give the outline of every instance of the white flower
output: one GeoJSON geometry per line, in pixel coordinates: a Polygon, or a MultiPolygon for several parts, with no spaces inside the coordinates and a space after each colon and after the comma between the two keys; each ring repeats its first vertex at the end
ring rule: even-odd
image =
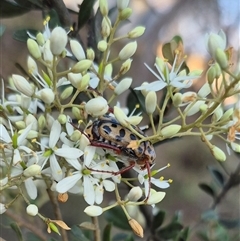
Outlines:
{"type": "Polygon", "coordinates": [[[158,74],[155,72],[146,64],[145,65],[156,78],[157,76],[157,80],[153,82],[148,84],[142,85],[139,87],[135,88],[136,90],[157,91],[161,90],[162,89],[167,86],[172,86],[179,89],[185,88],[189,88],[192,84],[192,80],[197,78],[200,76],[198,75],[192,75],[194,76],[183,74],[183,72],[179,72],[180,69],[183,63],[183,62],[179,65],[177,69],[175,69],[175,67],[177,60],[177,54],[176,56],[172,67],[170,71],[169,69],[169,65],[165,62],[163,64],[163,68],[162,70],[158,64],[157,63],[157,59],[154,66],[157,68],[158,74]]]}
{"type": "MultiPolygon", "coordinates": [[[[169,187],[170,185],[168,180],[162,180],[162,178],[157,179],[152,176],[149,179],[148,175],[148,171],[147,169],[141,170],[139,168],[135,167],[132,168],[138,173],[138,179],[141,184],[144,184],[145,196],[147,197],[149,193],[151,187],[150,184],[151,183],[160,188],[164,189],[169,187]]],[[[155,175],[159,172],[163,170],[168,167],[170,166],[168,165],[164,167],[157,170],[152,171],[152,174],[155,175]]]]}
{"type": "Polygon", "coordinates": [[[56,120],[55,120],[52,125],[50,133],[49,139],[42,139],[41,147],[45,150],[40,159],[41,159],[41,163],[37,163],[42,166],[43,167],[44,167],[47,161],[50,160],[50,166],[52,174],[54,180],[59,181],[62,179],[63,175],[62,170],[60,166],[56,156],[59,156],[65,158],[66,160],[70,160],[74,161],[84,153],[81,150],[76,148],[68,147],[65,145],[62,146],[62,148],[57,148],[56,145],[59,140],[61,133],[61,127],[60,123],[56,120]],[[48,142],[48,146],[45,145],[46,142],[48,142]]]}
{"type": "Polygon", "coordinates": [[[82,179],[83,191],[83,196],[85,200],[89,205],[93,205],[95,203],[100,204],[103,200],[103,194],[104,190],[109,191],[113,191],[115,188],[115,184],[111,181],[105,179],[113,176],[112,171],[113,173],[117,170],[109,165],[105,165],[101,162],[97,164],[93,159],[96,151],[96,147],[91,146],[87,146],[84,151],[84,161],[82,165],[78,162],[70,162],[68,159],[68,163],[74,167],[77,171],[72,172],[70,176],[66,177],[59,182],[56,186],[56,190],[60,193],[64,193],[72,188],[82,179]]]}

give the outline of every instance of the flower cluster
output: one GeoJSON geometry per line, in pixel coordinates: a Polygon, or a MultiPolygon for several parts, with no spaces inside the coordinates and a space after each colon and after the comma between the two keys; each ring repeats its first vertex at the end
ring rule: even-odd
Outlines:
{"type": "MultiPolygon", "coordinates": [[[[155,190],[155,186],[164,190],[170,186],[171,180],[154,177],[167,166],[154,171],[155,154],[153,144],[169,138],[187,135],[198,135],[203,139],[217,160],[223,161],[227,158],[223,151],[210,142],[213,136],[220,136],[228,133],[227,144],[233,151],[240,152],[240,146],[236,141],[239,137],[240,129],[239,102],[231,109],[224,111],[223,102],[227,97],[239,94],[239,79],[229,73],[228,79],[221,72],[228,69],[229,61],[225,52],[226,38],[222,31],[219,35],[210,34],[207,39],[208,50],[214,60],[207,72],[207,81],[198,92],[188,91],[183,93],[182,90],[190,87],[195,79],[200,77],[201,71],[188,71],[182,67],[185,60],[179,47],[174,50],[174,59],[173,63],[158,56],[155,63],[157,74],[146,64],[147,69],[153,73],[158,80],[151,83],[144,83],[135,89],[140,91],[145,100],[145,107],[153,132],[151,136],[147,136],[137,127],[144,116],[134,115],[127,116],[121,108],[112,104],[117,97],[129,89],[133,81],[132,77],[123,77],[131,67],[132,58],[138,46],[135,40],[126,44],[115,58],[110,59],[111,45],[121,38],[115,36],[118,25],[132,14],[127,1],[117,1],[118,15],[113,24],[109,18],[107,1],[100,0],[99,7],[102,17],[102,37],[97,46],[98,50],[104,54],[99,64],[95,63],[95,52],[92,48],[86,49],[75,39],[69,39],[66,31],[61,26],[50,30],[47,23],[44,33],[39,33],[35,36],[29,35],[27,45],[30,55],[26,61],[31,79],[13,73],[8,82],[13,93],[5,97],[3,80],[0,107],[0,164],[4,177],[1,181],[1,193],[15,186],[28,205],[27,213],[33,216],[37,215],[45,221],[49,229],[56,230],[55,223],[39,214],[37,206],[29,203],[38,197],[38,189],[47,185],[52,191],[63,195],[67,193],[81,194],[89,206],[84,211],[91,216],[99,216],[105,211],[118,205],[122,207],[134,231],[141,237],[142,232],[135,220],[125,211],[128,206],[146,204],[154,206],[165,197],[165,192],[155,190]],[[110,137],[105,136],[99,126],[94,126],[90,135],[83,131],[105,115],[115,118],[116,123],[106,122],[105,130],[110,137]],[[170,100],[179,114],[176,118],[168,122],[163,122],[163,115],[170,100]],[[106,207],[100,206],[104,199],[104,192],[116,192],[116,202],[106,207]],[[131,168],[136,172],[135,180],[139,180],[139,186],[133,186],[127,178],[123,178],[121,174],[131,168]],[[77,62],[64,70],[59,71],[59,64],[68,56],[75,58],[77,62]],[[132,188],[124,199],[119,194],[118,187],[123,181],[132,188]],[[160,108],[156,92],[166,88],[167,94],[160,108]],[[122,63],[116,75],[112,77],[113,65],[116,61],[122,63]],[[200,114],[194,123],[187,123],[186,118],[197,113],[200,114]],[[89,98],[87,102],[78,99],[79,94],[84,92],[89,98]],[[158,114],[159,118],[157,126],[153,120],[153,114],[158,114]],[[119,133],[115,133],[111,126],[121,127],[119,133]],[[24,184],[29,197],[24,195],[21,184],[24,184]],[[119,169],[117,162],[124,162],[125,168],[119,169]],[[106,90],[111,91],[111,97],[105,98],[106,90]],[[71,119],[77,120],[79,124],[76,128],[71,119]],[[210,116],[211,124],[203,123],[210,116]],[[45,67],[39,72],[39,64],[45,67]],[[207,98],[210,94],[215,98],[207,98]],[[199,130],[193,131],[194,126],[199,130]]],[[[121,37],[132,40],[139,37],[144,33],[145,27],[139,26],[121,37]]],[[[1,213],[5,212],[15,201],[10,201],[6,199],[1,202],[1,213]]]]}

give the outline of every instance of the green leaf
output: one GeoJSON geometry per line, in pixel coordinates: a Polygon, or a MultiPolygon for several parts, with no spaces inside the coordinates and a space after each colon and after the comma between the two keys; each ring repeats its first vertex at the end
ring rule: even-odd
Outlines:
{"type": "Polygon", "coordinates": [[[131,236],[133,236],[125,233],[118,233],[114,235],[112,239],[112,241],[123,241],[124,239],[124,241],[128,239],[130,235],[131,236]]]}
{"type": "Polygon", "coordinates": [[[220,224],[226,228],[229,229],[237,228],[240,229],[240,219],[236,219],[232,220],[228,219],[221,219],[220,217],[219,222],[220,224]]]}
{"type": "Polygon", "coordinates": [[[165,214],[167,214],[163,211],[159,211],[156,215],[154,215],[152,224],[152,228],[150,229],[154,232],[157,228],[158,230],[161,225],[162,225],[165,218],[165,214]]]}
{"type": "Polygon", "coordinates": [[[176,241],[187,241],[189,234],[189,228],[187,227],[182,230],[180,232],[177,238],[176,237],[176,241]]]}
{"type": "Polygon", "coordinates": [[[12,229],[13,229],[16,234],[19,241],[23,241],[23,238],[22,233],[17,223],[11,223],[10,225],[12,229]]]}
{"type": "Polygon", "coordinates": [[[28,32],[34,36],[36,36],[39,31],[31,29],[21,29],[23,30],[18,30],[14,32],[13,37],[15,39],[23,42],[27,42],[27,41],[29,37],[30,36],[26,33],[28,32]]]}
{"type": "Polygon", "coordinates": [[[215,192],[212,187],[211,188],[208,184],[200,183],[199,185],[200,189],[201,189],[212,197],[214,198],[216,196],[215,192]]]}
{"type": "Polygon", "coordinates": [[[111,239],[111,232],[112,224],[110,223],[106,225],[103,231],[103,239],[102,240],[106,241],[110,241],[111,239]]]}
{"type": "Polygon", "coordinates": [[[21,5],[13,1],[3,0],[1,0],[1,6],[0,17],[3,18],[9,18],[17,16],[25,13],[31,10],[31,8],[29,4],[21,5]]]}
{"type": "Polygon", "coordinates": [[[223,187],[225,183],[225,179],[223,175],[220,170],[219,170],[215,167],[209,166],[208,169],[209,170],[211,175],[216,182],[221,188],[223,187]]]}
{"type": "Polygon", "coordinates": [[[207,234],[202,232],[198,232],[197,235],[202,241],[209,241],[207,234]]]}
{"type": "MultiPolygon", "coordinates": [[[[23,241],[42,241],[42,239],[34,234],[35,233],[27,233],[26,235],[26,239],[23,241]]],[[[49,239],[48,241],[50,241],[49,239]]]]}
{"type": "Polygon", "coordinates": [[[107,221],[111,223],[115,226],[120,228],[124,230],[131,230],[131,228],[125,215],[122,209],[118,206],[119,207],[115,207],[105,212],[105,217],[107,221]]]}
{"type": "Polygon", "coordinates": [[[158,236],[162,238],[163,239],[174,239],[179,233],[183,228],[182,224],[175,222],[176,223],[171,223],[169,224],[165,227],[157,231],[158,236]]]}
{"type": "Polygon", "coordinates": [[[78,240],[85,241],[90,241],[90,239],[88,239],[80,228],[75,225],[71,227],[71,233],[73,236],[75,238],[70,240],[72,241],[78,240]]]}
{"type": "Polygon", "coordinates": [[[85,25],[92,15],[93,10],[93,6],[95,2],[95,0],[84,0],[81,5],[80,8],[80,10],[78,14],[78,30],[79,30],[85,25]]]}
{"type": "Polygon", "coordinates": [[[0,25],[0,38],[2,36],[6,28],[6,26],[2,25],[0,25]]]}
{"type": "Polygon", "coordinates": [[[133,113],[135,114],[141,113],[142,112],[146,112],[145,105],[145,98],[142,94],[140,90],[134,90],[134,89],[130,87],[130,91],[131,91],[127,97],[127,106],[129,110],[129,113],[132,113],[133,110],[135,109],[136,105],[140,105],[140,108],[136,109],[137,110],[133,113]]]}

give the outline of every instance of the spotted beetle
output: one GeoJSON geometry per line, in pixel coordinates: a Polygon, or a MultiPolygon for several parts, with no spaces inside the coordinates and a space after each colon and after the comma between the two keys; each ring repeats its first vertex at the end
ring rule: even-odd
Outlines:
{"type": "MultiPolygon", "coordinates": [[[[103,147],[101,148],[114,150],[117,154],[122,155],[128,158],[133,167],[134,163],[131,161],[135,161],[139,165],[142,170],[148,168],[153,164],[156,157],[155,151],[153,145],[149,141],[145,141],[141,142],[137,149],[133,149],[128,147],[131,141],[141,140],[140,138],[131,132],[128,128],[124,127],[114,118],[106,115],[94,121],[86,127],[85,131],[84,131],[90,142],[92,146],[103,147]]],[[[141,135],[146,136],[137,126],[131,126],[138,131],[141,135]]]]}

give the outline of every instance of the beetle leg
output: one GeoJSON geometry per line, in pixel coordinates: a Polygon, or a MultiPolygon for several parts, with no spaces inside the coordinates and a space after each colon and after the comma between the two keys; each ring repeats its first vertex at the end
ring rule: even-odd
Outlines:
{"type": "Polygon", "coordinates": [[[109,144],[101,142],[94,141],[90,141],[89,139],[91,146],[100,147],[102,148],[114,150],[116,153],[116,154],[120,155],[121,153],[121,149],[119,147],[113,146],[109,144]]]}
{"type": "Polygon", "coordinates": [[[111,171],[97,170],[87,167],[86,168],[91,171],[102,173],[110,173],[114,175],[118,175],[123,173],[131,169],[135,166],[135,162],[131,162],[129,166],[125,166],[125,167],[116,172],[111,171]]]}

